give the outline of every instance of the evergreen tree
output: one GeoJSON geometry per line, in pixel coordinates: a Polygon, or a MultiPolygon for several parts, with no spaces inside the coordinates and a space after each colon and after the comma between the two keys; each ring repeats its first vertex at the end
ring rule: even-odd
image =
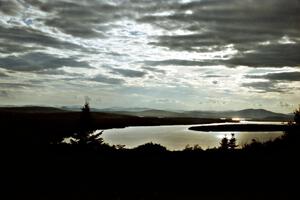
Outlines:
{"type": "Polygon", "coordinates": [[[78,133],[75,134],[74,137],[77,140],[72,140],[72,143],[79,144],[101,144],[103,143],[103,139],[99,136],[104,132],[102,131],[98,132],[100,133],[95,133],[92,121],[92,116],[90,111],[90,107],[88,102],[87,99],[84,105],[81,110],[80,117],[79,125],[79,129],[78,133]]]}
{"type": "Polygon", "coordinates": [[[220,145],[220,149],[228,150],[227,149],[229,148],[229,144],[227,136],[225,134],[225,137],[221,140],[220,145]]]}
{"type": "Polygon", "coordinates": [[[234,134],[232,132],[231,137],[228,144],[229,149],[234,149],[239,145],[236,145],[236,139],[234,134]]]}
{"type": "Polygon", "coordinates": [[[294,120],[297,125],[300,125],[300,106],[299,104],[299,108],[294,111],[294,120]]]}

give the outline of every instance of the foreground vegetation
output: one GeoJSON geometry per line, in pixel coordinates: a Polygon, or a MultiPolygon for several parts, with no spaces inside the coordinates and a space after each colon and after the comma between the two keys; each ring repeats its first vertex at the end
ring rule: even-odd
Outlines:
{"type": "MultiPolygon", "coordinates": [[[[27,115],[19,122],[4,124],[2,145],[5,149],[5,163],[9,164],[6,170],[8,176],[5,182],[14,192],[10,194],[25,197],[41,199],[56,199],[60,198],[69,199],[292,199],[297,192],[298,186],[293,182],[299,179],[298,151],[300,143],[299,129],[300,125],[299,117],[300,109],[295,111],[295,122],[289,125],[284,136],[273,141],[262,143],[253,140],[252,144],[247,145],[240,149],[236,149],[234,137],[228,140],[220,140],[220,148],[203,150],[198,146],[188,147],[182,151],[169,151],[164,147],[158,144],[148,143],[133,149],[126,149],[123,145],[112,146],[105,144],[101,138],[101,132],[97,135],[92,134],[96,123],[95,116],[90,111],[87,103],[78,114],[78,122],[73,130],[62,136],[73,136],[72,144],[64,144],[61,137],[68,122],[64,122],[61,128],[57,123],[52,127],[48,126],[44,127],[41,119],[36,120],[36,124],[27,127],[25,122],[29,122],[32,115],[27,115]],[[40,131],[40,135],[35,139],[37,133],[28,130],[33,127],[40,131]],[[42,133],[61,129],[61,133],[54,131],[51,135],[42,133]]],[[[48,116],[47,121],[60,121],[55,117],[48,116]]],[[[122,115],[117,119],[122,122],[122,115]]],[[[71,115],[69,112],[63,115],[71,115]]]]}

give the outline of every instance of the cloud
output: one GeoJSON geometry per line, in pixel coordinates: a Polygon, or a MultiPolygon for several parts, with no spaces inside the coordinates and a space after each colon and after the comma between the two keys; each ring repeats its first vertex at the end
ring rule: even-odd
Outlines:
{"type": "Polygon", "coordinates": [[[54,38],[39,30],[34,29],[27,27],[15,27],[7,28],[0,25],[0,38],[2,39],[0,41],[2,45],[4,43],[4,47],[1,47],[0,50],[1,51],[8,54],[16,52],[21,52],[30,50],[35,49],[43,49],[47,47],[51,47],[59,49],[85,50],[84,48],[73,43],[54,38]],[[33,45],[33,47],[29,47],[33,45]]]}
{"type": "Polygon", "coordinates": [[[8,77],[8,75],[4,73],[0,72],[0,76],[1,78],[6,77],[8,77]]]}
{"type": "Polygon", "coordinates": [[[38,47],[33,47],[23,46],[19,44],[11,42],[12,43],[2,42],[0,40],[0,53],[7,54],[13,53],[17,53],[17,52],[19,53],[26,52],[39,49],[38,47]]]}
{"type": "Polygon", "coordinates": [[[7,89],[7,88],[14,89],[22,89],[32,87],[38,87],[40,86],[26,83],[12,83],[4,82],[0,82],[0,88],[7,89]]]}
{"type": "Polygon", "coordinates": [[[204,52],[219,51],[227,45],[232,45],[240,53],[228,60],[215,60],[220,63],[230,67],[242,65],[252,67],[282,67],[284,66],[299,67],[299,40],[300,34],[298,22],[300,19],[300,4],[298,0],[283,1],[279,0],[264,0],[263,2],[258,0],[244,1],[233,0],[219,1],[203,0],[201,1],[194,1],[182,4],[178,2],[171,6],[169,5],[161,6],[161,10],[168,11],[169,15],[148,15],[140,16],[139,22],[151,24],[163,29],[168,33],[156,37],[157,41],[149,43],[153,45],[167,47],[171,50],[195,52],[204,52]],[[278,42],[284,37],[288,37],[297,44],[286,44],[278,42]],[[261,46],[261,42],[271,41],[271,45],[261,46]],[[176,34],[177,29],[182,32],[176,34]],[[190,10],[189,14],[185,13],[190,10]]]}
{"type": "Polygon", "coordinates": [[[119,7],[115,6],[115,5],[104,2],[92,0],[90,1],[49,1],[39,2],[30,0],[26,1],[40,10],[48,13],[49,17],[44,20],[45,25],[56,28],[61,31],[67,34],[77,37],[88,38],[103,37],[102,31],[110,28],[105,24],[123,16],[118,14],[119,7]]]}
{"type": "Polygon", "coordinates": [[[193,34],[187,33],[189,34],[177,35],[162,35],[157,37],[158,41],[154,42],[149,42],[150,45],[154,45],[159,46],[166,47],[171,50],[183,51],[202,52],[218,51],[222,50],[227,43],[225,41],[219,40],[213,37],[212,37],[210,33],[205,33],[200,34],[200,33],[193,34]]]}
{"type": "Polygon", "coordinates": [[[157,73],[165,74],[166,72],[167,71],[158,68],[143,66],[145,67],[141,67],[144,69],[148,71],[151,71],[157,73]]]}
{"type": "Polygon", "coordinates": [[[67,58],[62,58],[52,54],[48,54],[39,52],[36,52],[32,53],[28,53],[23,55],[15,56],[14,55],[0,58],[0,67],[3,68],[10,70],[17,71],[23,71],[27,72],[36,71],[41,71],[49,69],[57,69],[65,66],[74,67],[90,68],[89,64],[87,62],[81,61],[77,61],[76,58],[71,57],[67,58]]]}
{"type": "Polygon", "coordinates": [[[300,73],[299,71],[295,71],[293,72],[287,72],[273,73],[269,73],[262,75],[248,75],[245,77],[250,78],[257,79],[255,78],[263,79],[267,79],[273,81],[300,81],[300,73]]]}
{"type": "Polygon", "coordinates": [[[169,65],[180,66],[204,66],[211,65],[215,64],[213,62],[215,61],[208,62],[210,61],[198,61],[190,60],[172,59],[169,59],[165,60],[161,60],[153,61],[155,60],[149,61],[151,60],[144,61],[144,64],[151,66],[165,66],[169,65]]]}
{"type": "Polygon", "coordinates": [[[124,83],[124,80],[122,79],[115,78],[104,76],[106,75],[99,74],[90,79],[91,81],[95,81],[96,82],[108,84],[117,85],[124,83]]]}
{"type": "Polygon", "coordinates": [[[226,75],[221,75],[211,74],[207,74],[209,75],[204,75],[204,77],[209,78],[226,78],[230,76],[226,75]]]}
{"type": "Polygon", "coordinates": [[[128,69],[124,69],[118,68],[120,69],[114,68],[113,67],[112,72],[113,74],[117,74],[121,75],[125,77],[142,77],[146,75],[147,73],[143,71],[140,71],[128,69]]]}
{"type": "Polygon", "coordinates": [[[233,66],[242,65],[252,67],[283,67],[287,66],[294,67],[299,67],[300,65],[300,59],[299,55],[300,49],[300,43],[298,44],[272,44],[270,45],[257,47],[253,52],[247,53],[242,53],[231,59],[226,61],[227,66],[233,66]]]}
{"type": "Polygon", "coordinates": [[[1,12],[8,15],[17,15],[19,10],[20,10],[20,7],[17,1],[13,0],[1,0],[0,3],[0,12],[1,12]]]}
{"type": "Polygon", "coordinates": [[[288,92],[282,88],[276,87],[274,83],[269,81],[265,82],[261,81],[258,82],[244,83],[243,82],[242,87],[252,88],[251,89],[257,90],[255,91],[265,93],[270,92],[277,92],[281,93],[288,92]]]}
{"type": "Polygon", "coordinates": [[[62,75],[76,77],[82,77],[82,74],[80,73],[76,73],[68,72],[64,70],[60,69],[45,69],[41,71],[35,71],[36,74],[54,75],[62,75]]]}
{"type": "MultiPolygon", "coordinates": [[[[116,23],[124,20],[133,21],[139,24],[148,24],[154,27],[164,30],[161,34],[147,33],[151,38],[147,44],[166,47],[170,50],[194,52],[209,52],[224,51],[229,44],[240,53],[226,60],[216,58],[208,60],[185,60],[168,59],[164,61],[144,62],[150,65],[156,66],[169,64],[174,65],[195,66],[220,64],[232,67],[243,65],[253,67],[274,67],[290,66],[295,67],[299,66],[299,44],[294,45],[277,43],[284,37],[292,40],[299,41],[300,33],[298,23],[300,16],[298,11],[300,7],[298,0],[290,0],[286,2],[279,0],[254,0],[242,2],[235,0],[218,1],[206,0],[185,2],[181,1],[142,1],[128,0],[124,2],[116,1],[98,1],[94,0],[86,1],[65,0],[49,1],[25,0],[27,4],[47,14],[46,18],[41,17],[36,19],[49,28],[53,28],[75,37],[86,39],[94,38],[109,39],[111,35],[107,32],[115,27],[126,26],[126,23],[116,23]],[[259,44],[270,40],[271,45],[263,46],[259,44]]],[[[68,49],[81,48],[71,42],[61,41],[45,35],[44,33],[30,28],[16,27],[6,30],[2,27],[0,31],[0,36],[17,40],[21,38],[27,43],[35,43],[41,46],[49,46],[68,49]]],[[[26,48],[16,49],[16,51],[28,50],[26,48]]],[[[130,32],[138,32],[133,30],[130,32]]]]}
{"type": "Polygon", "coordinates": [[[293,106],[285,102],[280,101],[279,104],[279,106],[285,108],[289,108],[293,106]]]}
{"type": "Polygon", "coordinates": [[[6,98],[10,97],[10,95],[7,91],[3,90],[0,90],[0,98],[6,98]]]}

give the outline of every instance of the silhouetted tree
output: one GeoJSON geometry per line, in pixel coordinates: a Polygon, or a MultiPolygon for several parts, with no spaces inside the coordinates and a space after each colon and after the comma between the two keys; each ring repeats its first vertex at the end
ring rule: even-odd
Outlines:
{"type": "Polygon", "coordinates": [[[227,150],[229,147],[229,142],[227,137],[225,134],[225,137],[221,140],[220,145],[220,149],[222,149],[227,150]]]}
{"type": "Polygon", "coordinates": [[[159,144],[156,144],[151,142],[149,143],[148,143],[138,146],[135,148],[134,147],[134,151],[137,151],[143,153],[158,153],[167,152],[167,151],[166,147],[163,146],[159,144]]]}
{"type": "Polygon", "coordinates": [[[194,144],[196,145],[192,146],[188,144],[187,144],[183,150],[184,151],[203,151],[203,150],[199,144],[194,144]]]}
{"type": "Polygon", "coordinates": [[[288,124],[287,130],[286,130],[284,135],[281,137],[288,148],[292,149],[294,148],[293,152],[297,152],[300,144],[300,135],[299,137],[300,130],[300,106],[299,104],[299,108],[294,111],[294,118],[295,124],[291,123],[288,124]]]}
{"type": "Polygon", "coordinates": [[[127,145],[118,144],[117,145],[113,145],[112,147],[119,150],[124,150],[126,146],[127,145]]]}
{"type": "Polygon", "coordinates": [[[294,120],[296,124],[300,125],[300,106],[299,104],[299,108],[294,111],[294,120]]]}
{"type": "Polygon", "coordinates": [[[90,107],[88,102],[87,99],[84,105],[81,110],[80,117],[79,132],[74,135],[74,138],[77,140],[73,140],[70,142],[77,144],[90,144],[99,145],[103,143],[103,139],[99,136],[104,132],[102,131],[95,133],[94,130],[92,120],[92,116],[90,111],[90,107]]]}
{"type": "Polygon", "coordinates": [[[262,144],[255,139],[252,139],[250,144],[246,144],[242,147],[245,149],[246,148],[255,148],[260,145],[262,144]]]}
{"type": "Polygon", "coordinates": [[[231,137],[228,144],[229,149],[234,149],[239,145],[236,145],[236,139],[234,134],[232,132],[231,137]]]}

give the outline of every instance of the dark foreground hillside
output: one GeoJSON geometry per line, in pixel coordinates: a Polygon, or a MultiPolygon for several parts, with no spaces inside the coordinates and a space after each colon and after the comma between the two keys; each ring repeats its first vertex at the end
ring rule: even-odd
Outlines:
{"type": "Polygon", "coordinates": [[[11,195],[19,195],[31,198],[46,199],[59,199],[63,197],[69,199],[199,199],[203,198],[209,199],[293,199],[291,195],[298,194],[299,166],[299,154],[293,149],[282,149],[285,144],[277,144],[281,147],[255,147],[255,149],[227,151],[215,150],[206,151],[196,150],[177,152],[167,152],[161,146],[151,145],[142,147],[132,150],[116,150],[106,147],[73,147],[65,145],[51,145],[46,148],[35,147],[30,150],[24,149],[9,155],[8,162],[9,169],[5,173],[5,183],[12,191],[11,195]]]}
{"type": "MultiPolygon", "coordinates": [[[[146,144],[130,150],[104,144],[101,140],[88,135],[88,130],[82,128],[83,115],[78,113],[78,126],[73,130],[83,133],[79,142],[68,144],[53,143],[53,138],[48,134],[43,135],[43,130],[47,133],[51,130],[60,130],[59,123],[43,129],[43,115],[41,113],[39,120],[35,118],[36,126],[30,125],[31,129],[22,129],[22,126],[26,127],[26,123],[30,123],[31,115],[24,115],[19,125],[16,121],[1,125],[6,128],[1,131],[2,136],[10,135],[8,137],[3,137],[1,143],[4,148],[3,165],[3,195],[9,195],[5,199],[125,199],[296,199],[299,194],[298,185],[299,177],[299,125],[290,125],[285,136],[272,142],[263,144],[256,142],[241,149],[212,149],[204,151],[199,148],[190,148],[183,151],[170,152],[160,145],[152,144],[146,144]],[[36,133],[33,127],[40,131],[39,140],[34,140],[36,133]]],[[[58,114],[54,116],[47,116],[47,121],[60,119],[58,114]]],[[[2,114],[2,120],[15,119],[14,117],[6,118],[2,114]]],[[[73,115],[73,113],[64,113],[64,115],[73,115]]]]}

